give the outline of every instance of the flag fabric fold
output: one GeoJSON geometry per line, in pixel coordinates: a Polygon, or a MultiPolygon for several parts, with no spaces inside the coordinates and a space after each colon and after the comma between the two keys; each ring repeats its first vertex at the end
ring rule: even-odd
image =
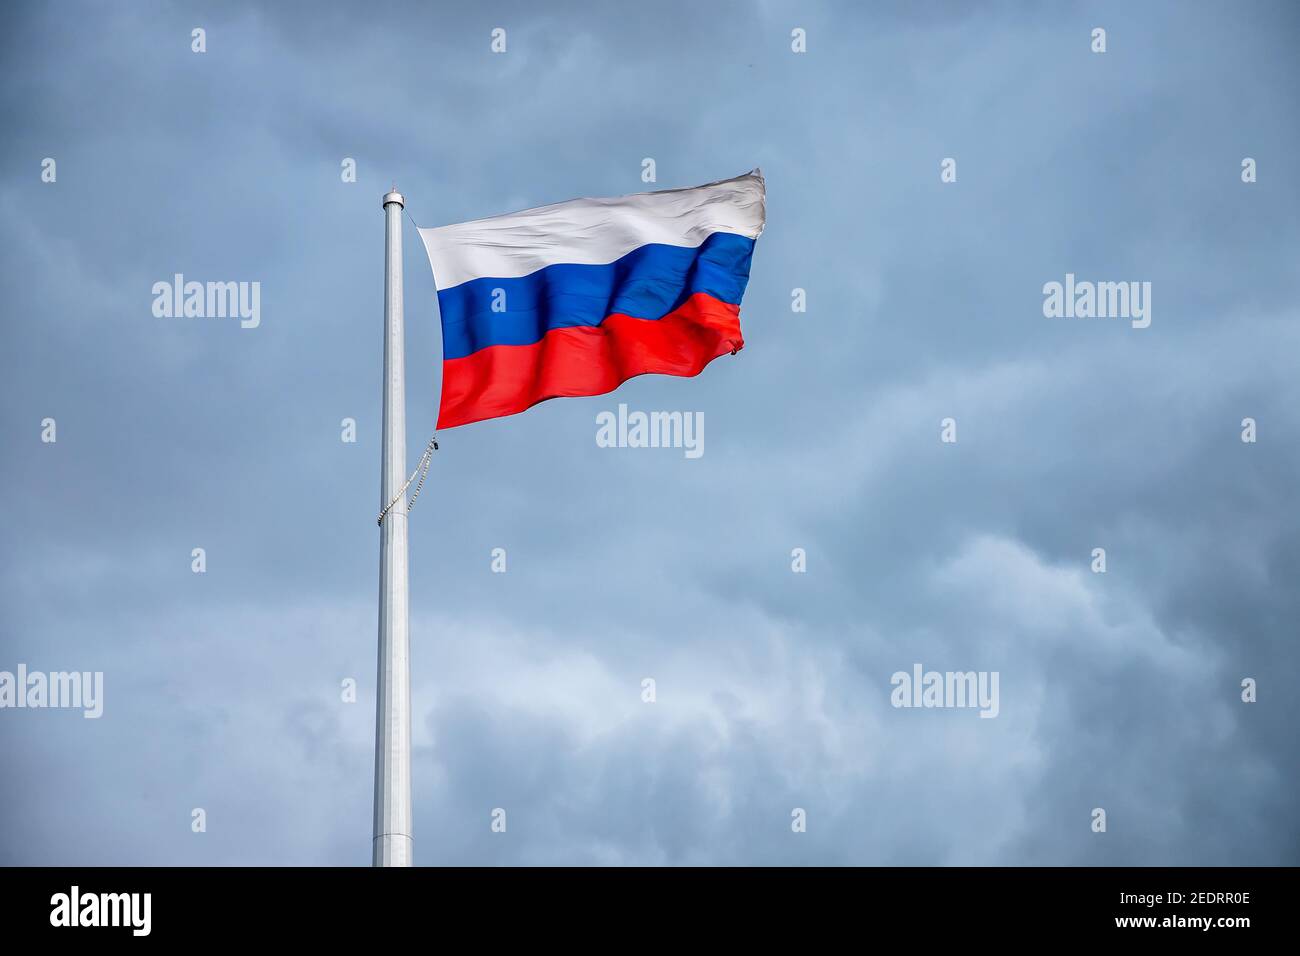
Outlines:
{"type": "Polygon", "coordinates": [[[435,275],[443,335],[443,381],[438,429],[521,412],[551,397],[600,395],[643,373],[695,376],[715,358],[743,348],[739,311],[755,243],[765,224],[765,184],[760,170],[691,189],[667,190],[606,199],[579,199],[501,216],[419,231],[435,275]]]}

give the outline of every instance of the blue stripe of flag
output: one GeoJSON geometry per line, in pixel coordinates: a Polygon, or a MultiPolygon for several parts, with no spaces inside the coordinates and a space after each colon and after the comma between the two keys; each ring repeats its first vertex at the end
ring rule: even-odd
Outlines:
{"type": "Polygon", "coordinates": [[[461,358],[492,345],[528,345],[538,342],[552,329],[584,325],[597,326],[610,314],[623,314],[644,319],[660,320],[696,293],[705,293],[724,302],[739,305],[748,280],[754,240],[736,234],[719,232],[711,235],[696,249],[654,243],[635,249],[611,264],[555,264],[520,278],[477,278],[438,293],[443,333],[444,359],[461,358]],[[494,302],[502,303],[505,311],[493,311],[494,302]]]}

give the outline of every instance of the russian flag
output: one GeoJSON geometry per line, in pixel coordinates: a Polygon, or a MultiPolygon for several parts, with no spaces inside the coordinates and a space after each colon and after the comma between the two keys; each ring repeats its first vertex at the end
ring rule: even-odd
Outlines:
{"type": "Polygon", "coordinates": [[[439,429],[517,413],[551,397],[599,395],[613,390],[632,376],[651,373],[694,377],[714,358],[743,348],[738,309],[748,280],[752,253],[765,221],[765,185],[760,171],[694,188],[651,192],[610,199],[580,199],[496,217],[419,231],[433,269],[440,307],[444,354],[439,429]]]}

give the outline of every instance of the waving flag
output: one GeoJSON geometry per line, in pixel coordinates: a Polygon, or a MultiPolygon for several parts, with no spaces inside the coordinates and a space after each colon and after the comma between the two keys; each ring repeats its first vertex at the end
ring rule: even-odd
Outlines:
{"type": "Polygon", "coordinates": [[[517,413],[551,397],[603,395],[633,376],[649,373],[694,376],[716,357],[743,348],[739,311],[755,243],[765,224],[765,188],[760,170],[696,188],[660,191],[607,199],[580,199],[482,220],[419,230],[434,272],[441,314],[444,357],[439,429],[517,413]]]}

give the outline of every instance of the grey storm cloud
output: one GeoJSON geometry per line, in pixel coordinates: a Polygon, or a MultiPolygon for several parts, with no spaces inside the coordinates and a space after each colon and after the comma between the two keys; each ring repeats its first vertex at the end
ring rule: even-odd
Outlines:
{"type": "MultiPolygon", "coordinates": [[[[641,160],[655,158],[660,187],[694,185],[763,167],[769,211],[742,311],[747,347],[693,379],[639,377],[609,396],[548,402],[524,414],[447,431],[411,523],[416,861],[423,864],[1295,864],[1300,857],[1297,726],[1300,427],[1297,239],[1295,6],[1260,2],[1247,17],[1222,4],[797,4],[683,1],[651,4],[17,4],[0,39],[0,232],[5,324],[0,401],[0,669],[104,671],[104,717],[59,710],[0,710],[0,863],[75,864],[365,864],[369,859],[373,748],[384,191],[395,181],[419,225],[437,225],[570,198],[641,191],[641,160]],[[707,454],[596,447],[596,415],[619,404],[705,413],[707,454]],[[154,317],[150,287],[174,276],[261,283],[261,324],[154,317]],[[1043,286],[1065,278],[1152,283],[1152,325],[1043,316],[1043,286]],[[1000,713],[892,708],[890,675],[925,668],[1000,673],[1000,713]],[[508,53],[489,52],[492,28],[508,30],[508,53]],[[1240,701],[1244,677],[1259,680],[1258,703],[1240,701]],[[807,30],[808,53],[790,52],[792,28],[807,30]],[[42,158],[57,159],[57,183],[40,182],[42,158]],[[1240,181],[1242,158],[1258,161],[1258,183],[1240,181]],[[207,53],[190,52],[192,28],[207,30],[207,53]],[[1107,809],[1107,833],[1090,831],[1092,808],[1107,809]],[[488,568],[495,547],[508,550],[508,573],[488,568]],[[357,160],[358,183],[340,181],[343,158],[357,160]],[[957,159],[957,182],[939,181],[943,158],[957,159]],[[1096,26],[1107,28],[1108,52],[1090,52],[1096,26]],[[496,807],[509,814],[505,836],[488,827],[496,807]],[[57,420],[58,442],[39,441],[45,417],[57,420]],[[357,419],[356,444],[338,438],[345,417],[357,419]],[[1239,440],[1245,417],[1258,421],[1257,443],[1239,440]],[[807,573],[790,573],[793,548],[806,550],[807,573]],[[791,312],[791,289],[806,289],[807,312],[791,312]],[[1095,547],[1107,549],[1106,574],[1089,569],[1095,547]],[[343,679],[357,680],[357,703],[340,701],[343,679]],[[807,811],[807,833],[791,832],[792,809],[807,811]],[[959,441],[938,440],[950,416],[959,441]]],[[[433,280],[412,228],[405,243],[409,449],[422,448],[437,412],[440,348],[433,280]]]]}

